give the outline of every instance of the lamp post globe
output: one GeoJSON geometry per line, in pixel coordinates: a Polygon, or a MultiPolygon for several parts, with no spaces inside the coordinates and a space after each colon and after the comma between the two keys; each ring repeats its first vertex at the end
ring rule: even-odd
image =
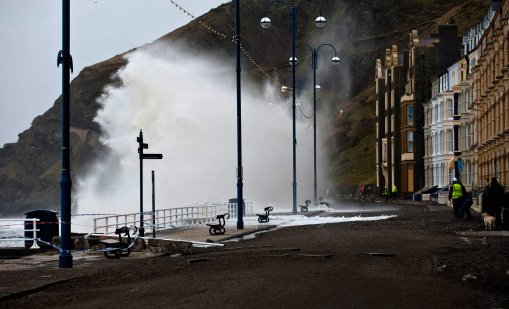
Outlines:
{"type": "Polygon", "coordinates": [[[264,17],[260,20],[260,24],[262,28],[266,28],[265,29],[270,27],[271,26],[271,22],[270,18],[266,17],[264,17]]]}
{"type": "Polygon", "coordinates": [[[298,65],[298,60],[295,56],[295,59],[294,57],[290,57],[289,60],[289,64],[292,66],[296,65],[297,63],[298,65]]]}
{"type": "Polygon", "coordinates": [[[322,16],[318,16],[315,20],[315,24],[317,28],[321,28],[325,26],[326,24],[326,19],[322,16]]]}
{"type": "Polygon", "coordinates": [[[332,64],[336,65],[340,63],[340,58],[336,56],[331,59],[332,64]]]}

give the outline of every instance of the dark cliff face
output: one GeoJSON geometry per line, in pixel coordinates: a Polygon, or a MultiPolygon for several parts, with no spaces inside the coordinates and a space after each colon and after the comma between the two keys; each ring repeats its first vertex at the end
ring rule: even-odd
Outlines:
{"type": "MultiPolygon", "coordinates": [[[[342,61],[339,68],[321,83],[323,105],[320,111],[327,119],[327,140],[331,157],[331,178],[335,181],[345,183],[369,182],[375,179],[374,170],[367,168],[374,165],[374,137],[373,74],[375,58],[382,57],[386,47],[397,43],[404,50],[408,31],[418,28],[421,34],[435,32],[438,24],[450,22],[453,18],[459,26],[460,34],[480,21],[489,3],[485,0],[469,0],[432,1],[428,0],[390,1],[326,0],[318,1],[328,22],[325,28],[316,30],[313,22],[319,11],[309,2],[302,2],[298,9],[298,21],[297,44],[308,44],[315,47],[323,43],[329,43],[335,46],[342,61]],[[345,109],[345,117],[339,120],[335,113],[340,109],[345,109]],[[343,166],[348,166],[348,178],[343,166]]],[[[39,208],[60,210],[60,189],[59,182],[61,155],[60,150],[61,134],[60,97],[47,112],[35,118],[30,129],[20,134],[18,143],[6,144],[0,151],[0,215],[21,214],[26,211],[39,208]]],[[[103,93],[104,87],[119,82],[115,77],[115,72],[126,64],[122,54],[84,69],[71,83],[71,115],[72,177],[86,173],[87,167],[108,150],[100,141],[101,129],[93,120],[99,107],[97,100],[103,93]]],[[[263,30],[258,24],[265,11],[266,0],[241,1],[241,30],[242,44],[254,60],[268,72],[276,72],[282,84],[291,85],[291,71],[287,61],[290,56],[289,14],[287,8],[276,5],[271,7],[269,15],[274,25],[269,29],[263,30]]],[[[188,45],[190,53],[215,53],[232,59],[232,75],[235,71],[235,46],[231,40],[235,32],[234,2],[225,4],[157,40],[188,45]],[[205,24],[225,34],[226,38],[216,35],[201,25],[205,24]]],[[[299,60],[297,76],[311,76],[309,51],[299,48],[296,53],[299,60]]],[[[242,70],[254,80],[263,81],[266,77],[243,55],[242,70]]],[[[319,67],[326,65],[326,60],[319,60],[319,67]]]]}
{"type": "MultiPolygon", "coordinates": [[[[34,119],[30,128],[19,135],[18,143],[5,144],[0,151],[0,215],[20,214],[26,211],[40,208],[58,210],[60,203],[60,193],[59,177],[61,170],[61,98],[58,98],[48,111],[34,119]]],[[[102,130],[93,120],[100,105],[95,101],[102,93],[105,85],[115,83],[114,74],[121,66],[125,65],[125,61],[120,55],[109,60],[86,68],[71,82],[71,155],[73,176],[84,172],[89,164],[98,158],[101,153],[108,150],[98,141],[102,130]]]]}

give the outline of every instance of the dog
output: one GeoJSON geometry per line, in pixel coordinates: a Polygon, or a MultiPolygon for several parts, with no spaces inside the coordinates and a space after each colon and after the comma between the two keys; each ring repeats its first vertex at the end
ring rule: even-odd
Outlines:
{"type": "Polygon", "coordinates": [[[486,230],[491,230],[495,229],[496,225],[496,219],[495,217],[490,215],[485,212],[485,213],[482,214],[486,230]]]}

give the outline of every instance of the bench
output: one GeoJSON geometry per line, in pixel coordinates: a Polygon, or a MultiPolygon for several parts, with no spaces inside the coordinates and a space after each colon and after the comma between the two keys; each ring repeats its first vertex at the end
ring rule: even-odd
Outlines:
{"type": "Polygon", "coordinates": [[[209,230],[210,235],[220,235],[225,234],[225,227],[224,229],[225,224],[225,220],[230,218],[229,212],[224,214],[220,215],[217,215],[216,219],[218,220],[218,224],[206,224],[210,227],[209,230]]]}
{"type": "Polygon", "coordinates": [[[323,197],[320,197],[319,200],[319,205],[324,205],[328,207],[331,205],[327,202],[325,201],[324,201],[323,197]]]}
{"type": "Polygon", "coordinates": [[[258,217],[258,222],[260,223],[264,223],[269,222],[269,215],[272,210],[273,212],[273,207],[271,206],[269,206],[264,208],[265,214],[256,214],[258,217]]]}
{"type": "MultiPolygon", "coordinates": [[[[129,232],[130,232],[130,228],[126,227],[118,228],[115,230],[115,234],[118,234],[118,241],[113,239],[105,239],[100,241],[101,243],[106,245],[107,247],[104,252],[105,257],[109,259],[115,258],[119,259],[121,257],[126,257],[130,255],[130,245],[131,240],[129,232]],[[127,236],[127,242],[123,242],[122,237],[122,233],[124,233],[124,236],[127,236]]],[[[137,229],[135,226],[133,234],[136,233],[137,229]]]]}
{"type": "Polygon", "coordinates": [[[299,205],[299,206],[301,210],[301,212],[307,212],[308,210],[309,205],[311,202],[311,200],[306,200],[305,203],[307,205],[299,205]]]}

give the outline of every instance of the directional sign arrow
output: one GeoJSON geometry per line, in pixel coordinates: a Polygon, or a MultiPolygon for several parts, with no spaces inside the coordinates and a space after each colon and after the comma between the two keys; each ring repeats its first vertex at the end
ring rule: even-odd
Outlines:
{"type": "Polygon", "coordinates": [[[161,154],[143,154],[142,157],[142,159],[162,159],[163,157],[163,155],[161,154]]]}

